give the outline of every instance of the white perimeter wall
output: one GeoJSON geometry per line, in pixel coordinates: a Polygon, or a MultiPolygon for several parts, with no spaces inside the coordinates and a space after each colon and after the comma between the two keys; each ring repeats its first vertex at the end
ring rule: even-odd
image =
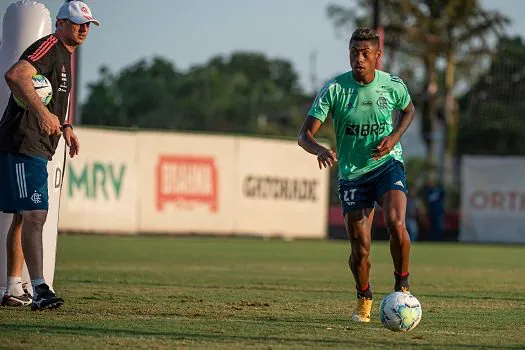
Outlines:
{"type": "Polygon", "coordinates": [[[81,155],[67,161],[60,209],[59,230],[66,231],[131,234],[138,233],[272,235],[307,238],[326,238],[327,228],[329,170],[319,170],[315,156],[306,153],[293,141],[243,137],[164,132],[134,132],[93,129],[77,127],[76,131],[81,143],[81,155]]]}

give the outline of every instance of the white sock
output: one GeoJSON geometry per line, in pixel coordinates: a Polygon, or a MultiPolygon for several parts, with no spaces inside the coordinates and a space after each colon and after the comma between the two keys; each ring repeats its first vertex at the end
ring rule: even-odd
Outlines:
{"type": "Polygon", "coordinates": [[[22,281],[21,277],[8,277],[7,280],[7,289],[6,293],[10,295],[16,296],[20,296],[24,294],[23,288],[22,285],[22,281]]]}
{"type": "Polygon", "coordinates": [[[39,279],[31,280],[31,282],[33,289],[33,295],[36,295],[35,287],[37,286],[45,283],[45,279],[41,278],[39,279]]]}

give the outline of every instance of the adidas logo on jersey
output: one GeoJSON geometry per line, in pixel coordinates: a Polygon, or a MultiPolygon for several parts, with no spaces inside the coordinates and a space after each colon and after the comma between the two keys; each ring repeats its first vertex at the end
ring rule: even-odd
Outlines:
{"type": "Polygon", "coordinates": [[[401,182],[400,180],[396,182],[393,184],[399,186],[404,187],[403,182],[402,184],[402,180],[401,182]]]}

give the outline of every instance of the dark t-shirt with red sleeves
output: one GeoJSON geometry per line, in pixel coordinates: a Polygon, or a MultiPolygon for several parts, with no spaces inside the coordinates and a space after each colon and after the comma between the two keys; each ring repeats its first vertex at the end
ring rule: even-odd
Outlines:
{"type": "MultiPolygon", "coordinates": [[[[28,62],[34,66],[38,73],[46,77],[50,82],[53,89],[53,96],[47,107],[54,114],[59,117],[61,126],[67,119],[69,96],[71,85],[71,54],[54,33],[38,40],[25,50],[20,59],[28,62]]],[[[6,109],[0,122],[0,152],[11,153],[18,153],[51,159],[58,145],[60,137],[56,135],[47,136],[41,129],[36,115],[18,106],[11,93],[6,109]]]]}

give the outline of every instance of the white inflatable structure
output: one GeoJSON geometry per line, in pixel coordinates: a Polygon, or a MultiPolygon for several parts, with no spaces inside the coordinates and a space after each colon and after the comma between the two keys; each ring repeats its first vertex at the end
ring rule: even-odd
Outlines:
{"type": "MultiPolygon", "coordinates": [[[[34,1],[23,0],[11,4],[7,9],[3,17],[2,36],[0,50],[0,117],[1,119],[10,95],[10,91],[3,77],[5,73],[19,58],[25,49],[35,41],[42,37],[52,33],[52,23],[49,10],[42,4],[34,1]]],[[[48,163],[49,212],[43,231],[44,277],[52,289],[54,278],[60,194],[62,182],[66,151],[64,139],[62,137],[52,161],[48,163]]],[[[0,213],[0,291],[5,291],[7,284],[6,238],[12,219],[12,214],[0,213]]],[[[22,278],[31,288],[30,279],[25,265],[22,278]]],[[[33,290],[28,287],[29,292],[33,290]]]]}

